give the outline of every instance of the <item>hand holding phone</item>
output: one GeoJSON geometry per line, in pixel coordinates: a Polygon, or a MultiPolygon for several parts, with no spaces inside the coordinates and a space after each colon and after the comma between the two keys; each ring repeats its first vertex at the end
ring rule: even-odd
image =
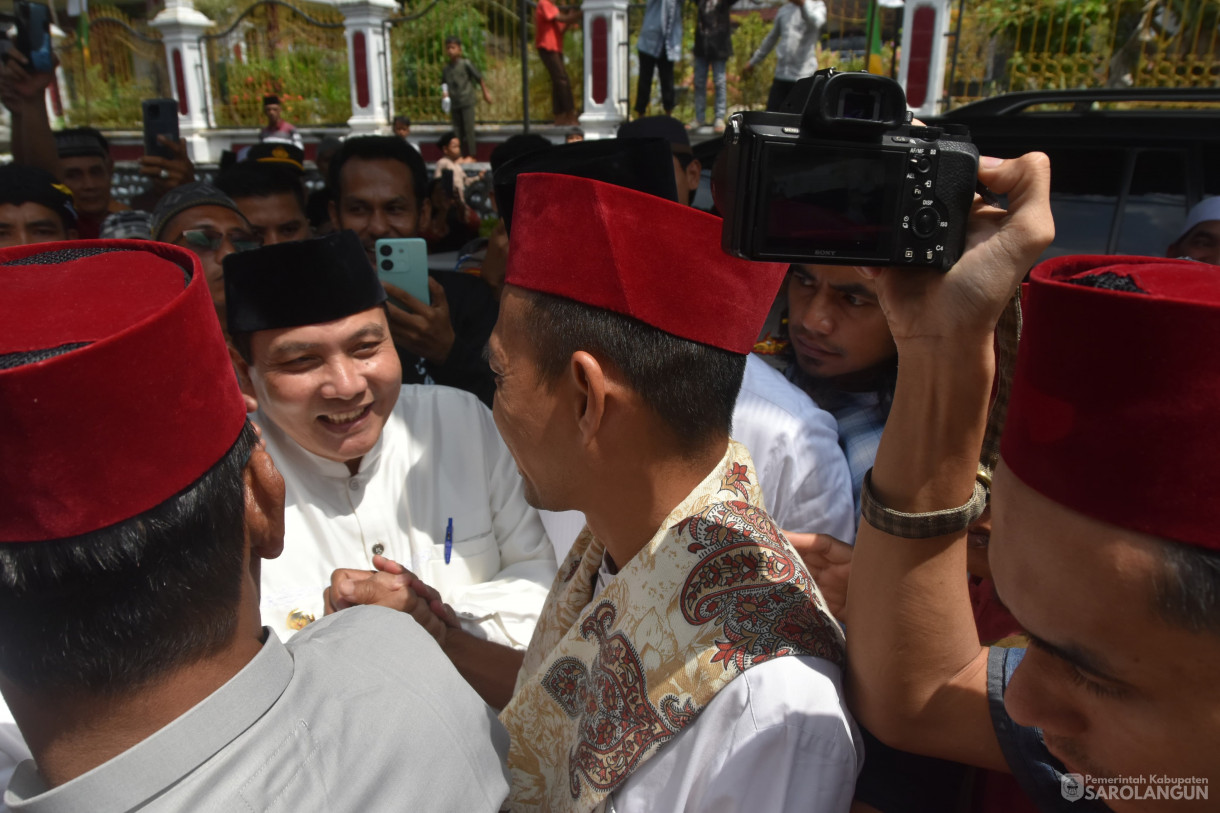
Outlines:
{"type": "MultiPolygon", "coordinates": [[[[379,279],[403,289],[412,296],[426,304],[431,304],[428,282],[428,268],[426,242],[419,238],[385,238],[375,242],[375,251],[379,279]]],[[[402,303],[392,300],[394,304],[405,309],[402,303]]]]}
{"type": "Polygon", "coordinates": [[[14,5],[14,15],[17,20],[17,30],[14,47],[27,58],[27,66],[30,71],[38,73],[51,73],[55,66],[50,29],[50,13],[47,5],[43,3],[19,0],[14,5]]]}
{"type": "Polygon", "coordinates": [[[169,140],[175,142],[179,141],[178,111],[178,102],[171,98],[143,100],[141,104],[143,113],[143,134],[145,155],[171,160],[176,158],[174,150],[159,141],[157,136],[164,136],[169,140]]]}

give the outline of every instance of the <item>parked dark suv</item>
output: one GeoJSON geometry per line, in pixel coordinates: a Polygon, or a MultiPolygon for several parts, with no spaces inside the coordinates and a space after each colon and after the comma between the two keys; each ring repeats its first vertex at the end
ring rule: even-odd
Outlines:
{"type": "MultiPolygon", "coordinates": [[[[1188,209],[1204,197],[1220,194],[1220,89],[1135,88],[1131,89],[1057,90],[1012,93],[965,105],[927,124],[952,123],[967,125],[982,154],[1009,158],[1034,150],[1047,153],[1052,162],[1052,205],[1056,226],[1056,240],[1044,256],[1071,254],[1141,254],[1160,257],[1179,234],[1188,209]]],[[[724,140],[719,138],[695,145],[695,153],[702,159],[706,178],[724,140]]],[[[711,200],[706,181],[695,204],[710,209],[711,200]]]]}
{"type": "Polygon", "coordinates": [[[1220,194],[1220,89],[1179,89],[1149,88],[1019,92],[968,104],[930,122],[966,124],[982,154],[1009,158],[1035,149],[1049,154],[1052,166],[1052,206],[1056,227],[1056,240],[1045,256],[1068,254],[1140,254],[1160,257],[1179,234],[1188,209],[1204,197],[1220,194]]]}

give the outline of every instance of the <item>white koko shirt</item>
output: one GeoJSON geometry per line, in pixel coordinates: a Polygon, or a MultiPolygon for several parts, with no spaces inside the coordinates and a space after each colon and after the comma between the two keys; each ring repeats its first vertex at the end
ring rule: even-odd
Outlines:
{"type": "Polygon", "coordinates": [[[255,419],[286,485],[285,544],[282,556],[262,562],[262,621],[283,637],[293,634],[287,618],[295,611],[323,617],[322,593],[336,568],[372,569],[372,556],[379,553],[401,563],[438,590],[459,615],[468,632],[521,649],[527,644],[558,566],[536,511],[525,502],[521,477],[493,422],[490,411],[471,393],[436,385],[406,385],[374,448],[362,459],[357,474],[351,476],[346,465],[308,453],[259,412],[255,419]],[[444,562],[445,539],[449,518],[453,524],[451,561],[444,562]]]}
{"type": "MultiPolygon", "coordinates": [[[[844,701],[842,673],[838,666],[820,657],[788,655],[757,664],[735,678],[714,696],[697,718],[638,769],[605,801],[599,813],[759,813],[763,811],[802,811],[806,813],[847,813],[851,805],[856,781],[864,759],[863,742],[844,701]]],[[[594,597],[614,578],[603,562],[594,597]]]]}

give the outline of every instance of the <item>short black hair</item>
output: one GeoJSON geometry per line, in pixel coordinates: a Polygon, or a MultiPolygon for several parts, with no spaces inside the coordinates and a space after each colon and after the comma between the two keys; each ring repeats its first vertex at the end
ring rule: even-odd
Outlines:
{"type": "Polygon", "coordinates": [[[437,146],[443,151],[453,139],[459,138],[456,132],[452,130],[450,130],[443,133],[437,140],[437,146]]]}
{"type": "Polygon", "coordinates": [[[231,332],[230,337],[230,343],[244,361],[249,365],[253,365],[252,346],[252,332],[231,332]]]}
{"type": "Polygon", "coordinates": [[[252,197],[267,197],[287,193],[292,194],[297,201],[303,216],[305,211],[305,197],[299,174],[286,167],[265,164],[254,161],[242,161],[223,171],[216,179],[216,186],[233,199],[252,197]]]}
{"type": "Polygon", "coordinates": [[[450,35],[445,38],[445,45],[452,44],[454,43],[460,45],[462,44],[461,38],[456,35],[450,35]]]}
{"type": "Polygon", "coordinates": [[[412,189],[417,206],[422,205],[425,196],[428,173],[422,156],[403,139],[395,135],[351,137],[345,140],[331,160],[327,184],[336,203],[340,200],[342,191],[340,181],[343,167],[350,159],[373,160],[391,160],[401,162],[411,171],[412,189]]]}
{"type": "Polygon", "coordinates": [[[731,432],[732,416],[745,371],[746,356],[676,336],[624,315],[548,294],[528,291],[525,320],[535,344],[536,360],[543,380],[552,384],[567,370],[572,354],[582,350],[619,370],[632,388],[669,429],[683,454],[696,454],[704,444],[731,432]]]}
{"type": "Polygon", "coordinates": [[[52,134],[56,141],[60,157],[100,157],[107,161],[111,158],[109,141],[98,129],[88,126],[79,126],[56,131],[52,134]],[[102,155],[95,151],[94,147],[100,147],[102,155]]]}
{"type": "Polygon", "coordinates": [[[248,421],[235,442],[216,464],[186,489],[137,516],[87,534],[58,540],[0,544],[0,672],[21,686],[43,693],[80,691],[115,697],[152,682],[170,671],[219,652],[232,638],[236,629],[245,561],[244,468],[259,438],[248,421]]]}
{"type": "Polygon", "coordinates": [[[1164,621],[1193,633],[1209,632],[1220,635],[1220,552],[1171,541],[1161,540],[1163,569],[1155,580],[1154,591],[1157,611],[1164,621]]]}
{"type": "Polygon", "coordinates": [[[398,115],[394,117],[392,124],[394,126],[402,125],[408,128],[411,128],[411,121],[409,117],[405,115],[398,115]]]}

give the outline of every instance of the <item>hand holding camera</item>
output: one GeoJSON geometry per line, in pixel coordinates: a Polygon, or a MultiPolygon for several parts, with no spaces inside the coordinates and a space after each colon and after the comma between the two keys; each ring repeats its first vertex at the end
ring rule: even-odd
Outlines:
{"type": "Polygon", "coordinates": [[[749,112],[732,115],[726,129],[727,158],[724,201],[723,247],[727,252],[746,259],[842,265],[934,267],[947,271],[963,253],[967,222],[977,182],[978,153],[967,132],[912,125],[901,85],[887,77],[826,69],[798,82],[788,100],[792,112],[749,112]]]}

